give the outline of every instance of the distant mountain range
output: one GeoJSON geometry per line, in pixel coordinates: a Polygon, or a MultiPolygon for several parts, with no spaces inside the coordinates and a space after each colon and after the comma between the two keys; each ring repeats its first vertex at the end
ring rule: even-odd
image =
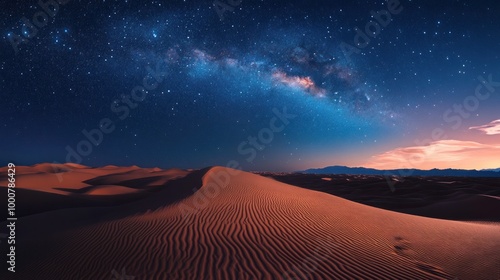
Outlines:
{"type": "Polygon", "coordinates": [[[380,170],[368,168],[356,167],[355,168],[343,166],[332,166],[318,169],[310,169],[303,171],[299,171],[300,173],[315,174],[336,174],[359,175],[371,175],[394,176],[439,176],[462,177],[500,177],[500,169],[480,170],[471,170],[449,169],[434,169],[430,170],[408,169],[380,170]]]}
{"type": "Polygon", "coordinates": [[[498,169],[486,169],[481,171],[487,171],[500,172],[500,168],[496,168],[498,169]]]}

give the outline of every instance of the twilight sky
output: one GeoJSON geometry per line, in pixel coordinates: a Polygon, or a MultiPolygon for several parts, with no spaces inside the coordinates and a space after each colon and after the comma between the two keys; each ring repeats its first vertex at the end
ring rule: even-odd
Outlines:
{"type": "Polygon", "coordinates": [[[232,164],[247,170],[289,171],[332,165],[362,166],[381,168],[452,168],[479,169],[500,167],[500,4],[496,1],[413,1],[409,0],[369,1],[203,1],[94,1],[60,0],[56,10],[51,0],[44,8],[35,0],[18,3],[3,1],[1,7],[0,104],[0,161],[26,165],[42,162],[72,162],[92,166],[108,164],[190,168],[232,164]]]}

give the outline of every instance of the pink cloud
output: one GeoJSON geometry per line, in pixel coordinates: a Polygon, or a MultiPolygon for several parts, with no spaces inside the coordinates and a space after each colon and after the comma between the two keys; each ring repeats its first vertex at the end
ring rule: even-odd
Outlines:
{"type": "Polygon", "coordinates": [[[442,140],[431,143],[426,146],[419,146],[399,148],[375,156],[364,166],[373,168],[384,169],[414,168],[421,169],[429,169],[438,168],[443,169],[447,168],[468,169],[475,169],[498,168],[500,165],[500,145],[492,145],[469,141],[451,140],[442,140]]]}
{"type": "Polygon", "coordinates": [[[500,120],[497,120],[493,121],[488,124],[480,126],[472,127],[468,128],[471,130],[478,130],[483,132],[487,134],[488,135],[499,135],[500,133],[500,120]]]}

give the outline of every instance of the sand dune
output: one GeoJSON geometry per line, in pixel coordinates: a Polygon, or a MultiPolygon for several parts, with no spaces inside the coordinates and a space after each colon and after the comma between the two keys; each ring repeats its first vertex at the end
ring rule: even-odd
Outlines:
{"type": "Polygon", "coordinates": [[[419,215],[430,216],[446,219],[465,220],[475,220],[498,221],[498,217],[500,214],[500,197],[484,195],[466,195],[468,196],[450,199],[427,206],[414,209],[408,209],[404,211],[407,213],[419,215]]]}
{"type": "MultiPolygon", "coordinates": [[[[62,200],[82,197],[98,197],[107,201],[115,196],[132,195],[129,201],[116,201],[104,207],[83,203],[79,208],[64,208],[27,215],[18,220],[17,232],[19,261],[15,278],[5,272],[0,272],[1,279],[131,279],[124,276],[133,276],[137,279],[500,279],[500,224],[482,224],[429,218],[404,214],[372,207],[320,192],[300,188],[257,175],[220,167],[189,172],[178,170],[172,171],[108,168],[93,171],[88,168],[75,168],[66,174],[74,174],[81,185],[69,189],[75,190],[87,187],[85,191],[50,190],[47,185],[37,189],[29,174],[19,176],[19,186],[26,179],[30,186],[25,190],[55,196],[62,200]],[[126,188],[136,190],[132,193],[124,192],[126,188]],[[94,173],[94,178],[80,175],[94,173]]],[[[63,182],[58,187],[70,184],[63,182]]],[[[50,176],[42,173],[38,176],[50,176]]]]}
{"type": "Polygon", "coordinates": [[[423,177],[391,178],[394,184],[391,188],[384,176],[370,175],[331,175],[325,178],[325,175],[305,174],[296,173],[292,174],[262,173],[262,175],[274,178],[279,181],[309,189],[323,192],[375,207],[399,212],[436,218],[467,221],[487,221],[500,222],[500,191],[498,178],[436,177],[423,177]]]}
{"type": "MultiPolygon", "coordinates": [[[[157,168],[143,169],[136,166],[126,167],[106,166],[102,168],[93,168],[75,164],[53,164],[45,163],[32,166],[16,166],[17,193],[23,200],[16,207],[18,217],[25,216],[52,210],[90,206],[114,206],[118,204],[133,201],[148,196],[148,192],[154,192],[156,188],[160,188],[172,179],[185,176],[189,172],[179,169],[162,170],[157,168]]],[[[6,168],[0,168],[0,186],[4,187],[8,185],[6,168]]],[[[7,212],[1,212],[0,216],[4,221],[7,217],[7,212]]]]}

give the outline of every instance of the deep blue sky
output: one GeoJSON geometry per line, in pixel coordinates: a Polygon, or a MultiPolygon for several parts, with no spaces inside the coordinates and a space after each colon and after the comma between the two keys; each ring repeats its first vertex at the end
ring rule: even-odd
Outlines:
{"type": "MultiPolygon", "coordinates": [[[[430,138],[434,129],[443,128],[455,148],[468,146],[469,142],[481,144],[478,149],[497,151],[498,135],[487,135],[468,128],[483,125],[499,119],[500,87],[466,117],[460,117],[460,126],[454,112],[443,119],[445,112],[474,93],[479,83],[478,76],[500,81],[499,4],[495,1],[400,1],[399,12],[391,15],[392,21],[363,48],[346,58],[345,45],[355,46],[356,27],[363,29],[372,20],[371,11],[388,10],[387,1],[243,1],[221,19],[210,1],[94,1],[90,3],[74,0],[59,6],[59,11],[31,38],[26,39],[33,31],[28,28],[22,34],[23,16],[33,23],[33,16],[42,10],[35,0],[18,3],[2,1],[0,72],[1,118],[0,161],[20,164],[72,161],[91,166],[110,164],[191,168],[225,164],[233,159],[247,170],[293,170],[339,164],[348,165],[383,166],[391,157],[377,157],[405,147],[424,146],[415,144],[421,139],[430,138]],[[102,143],[78,147],[78,143],[87,139],[82,131],[102,128],[100,121],[108,118],[115,130],[103,135],[102,143]],[[163,73],[143,101],[131,100],[129,104],[122,98],[146,80],[155,83],[150,71],[163,73]],[[284,128],[279,118],[269,143],[262,143],[258,136],[269,138],[270,121],[285,109],[293,116],[284,128]],[[67,158],[69,149],[84,156],[67,158]],[[258,143],[243,143],[255,135],[258,143]]],[[[500,162],[485,158],[491,166],[500,162]]],[[[445,142],[443,150],[449,151],[450,142],[445,142]]]]}

